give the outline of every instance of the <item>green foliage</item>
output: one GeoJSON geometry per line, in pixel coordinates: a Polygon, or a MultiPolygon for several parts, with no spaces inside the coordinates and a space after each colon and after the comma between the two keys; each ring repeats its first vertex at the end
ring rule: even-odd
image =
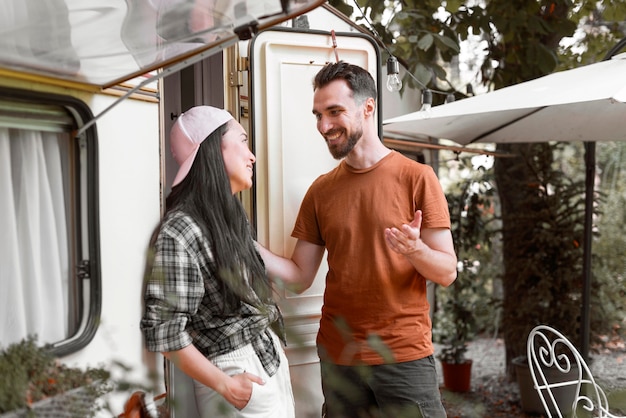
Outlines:
{"type": "Polygon", "coordinates": [[[609,49],[626,35],[626,0],[609,1],[605,1],[599,6],[593,2],[582,2],[581,7],[574,10],[570,18],[574,21],[580,22],[579,28],[580,36],[573,38],[571,42],[559,48],[559,70],[568,69],[601,61],[605,58],[609,49]]]}
{"type": "MultiPolygon", "coordinates": [[[[394,1],[358,0],[356,8],[354,0],[330,0],[329,3],[369,31],[373,31],[407,69],[418,79],[419,83],[407,76],[403,81],[404,85],[420,89],[424,85],[445,90],[451,90],[446,68],[448,63],[459,56],[459,44],[471,34],[482,36],[486,40],[485,57],[481,71],[483,85],[499,88],[535,78],[559,69],[571,68],[583,64],[600,61],[611,45],[624,36],[626,24],[626,0],[580,0],[573,2],[569,0],[490,0],[486,2],[414,0],[394,1]],[[566,46],[559,46],[559,42],[566,37],[574,40],[566,46]]],[[[443,98],[435,94],[433,105],[443,102],[443,98]]]]}
{"type": "Polygon", "coordinates": [[[0,385],[0,414],[23,408],[28,408],[36,402],[44,399],[53,397],[79,387],[87,387],[92,398],[96,398],[112,390],[108,385],[109,373],[102,369],[89,368],[85,370],[71,368],[57,362],[46,347],[38,347],[36,337],[31,336],[18,343],[10,345],[0,352],[0,374],[2,378],[0,385]]]}
{"type": "Polygon", "coordinates": [[[592,305],[596,311],[601,311],[591,317],[591,328],[598,331],[595,339],[597,343],[600,337],[611,336],[610,326],[614,326],[614,333],[623,338],[626,336],[626,262],[624,256],[626,252],[626,203],[626,143],[622,142],[597,143],[598,173],[601,179],[598,185],[598,191],[603,197],[601,208],[595,222],[599,234],[593,243],[593,252],[592,267],[594,284],[592,295],[592,305]]]}
{"type": "MultiPolygon", "coordinates": [[[[506,148],[520,157],[514,160],[497,161],[501,166],[498,175],[498,186],[503,215],[505,255],[503,326],[508,353],[511,359],[525,353],[525,342],[518,335],[526,335],[534,325],[541,323],[550,324],[565,333],[577,345],[580,341],[583,273],[584,205],[585,186],[584,181],[584,157],[582,144],[519,144],[506,148]]],[[[622,193],[603,191],[595,194],[595,207],[590,314],[591,345],[599,348],[616,327],[623,326],[625,294],[623,287],[626,270],[623,264],[625,226],[623,222],[625,216],[622,193]]],[[[600,156],[599,161],[607,161],[606,157],[600,156]]],[[[610,183],[602,180],[601,185],[610,183]]]]}
{"type": "Polygon", "coordinates": [[[488,41],[487,53],[490,58],[483,63],[483,83],[498,88],[533,79],[552,72],[558,64],[556,49],[561,38],[573,35],[577,25],[567,17],[571,4],[566,0],[547,2],[524,0],[490,0],[484,11],[486,15],[492,17],[490,30],[486,33],[488,41]],[[494,61],[499,64],[494,71],[489,71],[494,61]]]}
{"type": "Polygon", "coordinates": [[[584,208],[584,181],[568,176],[560,168],[561,159],[556,157],[565,146],[565,144],[521,144],[510,149],[519,157],[496,162],[496,166],[501,165],[496,179],[502,205],[505,270],[503,277],[505,296],[503,311],[503,326],[509,357],[513,358],[525,354],[525,338],[518,338],[528,334],[534,325],[543,323],[553,326],[575,341],[580,327],[578,319],[581,311],[584,208]]]}
{"type": "MultiPolygon", "coordinates": [[[[418,81],[407,75],[403,80],[403,85],[420,89],[427,85],[434,85],[438,80],[449,84],[446,71],[439,59],[448,62],[458,55],[460,51],[458,38],[450,25],[443,21],[434,17],[441,5],[440,1],[404,0],[401,8],[388,9],[385,2],[377,1],[358,1],[360,10],[351,6],[352,1],[330,0],[329,4],[351,17],[356,23],[361,25],[367,30],[375,32],[398,60],[418,81]],[[361,11],[366,15],[368,19],[362,17],[361,11]]],[[[439,98],[435,97],[435,105],[439,98]]]]}
{"type": "Polygon", "coordinates": [[[493,318],[495,304],[490,293],[493,289],[494,275],[490,264],[493,245],[496,241],[497,232],[492,204],[494,192],[491,182],[491,172],[482,167],[474,170],[470,159],[463,159],[458,162],[463,167],[459,172],[466,175],[447,195],[451,219],[453,238],[458,259],[457,279],[450,287],[438,289],[437,298],[441,303],[435,317],[434,340],[445,344],[439,356],[442,361],[450,363],[464,363],[467,344],[483,326],[486,321],[493,318]]]}

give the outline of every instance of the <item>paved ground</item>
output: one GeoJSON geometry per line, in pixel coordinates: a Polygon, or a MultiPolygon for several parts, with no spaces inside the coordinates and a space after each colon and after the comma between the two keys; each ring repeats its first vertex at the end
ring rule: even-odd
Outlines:
{"type": "MultiPolygon", "coordinates": [[[[508,382],[505,376],[505,361],[504,344],[502,339],[486,338],[480,338],[469,344],[467,356],[473,359],[472,374],[472,389],[470,394],[457,394],[443,390],[443,398],[450,418],[511,417],[532,417],[523,412],[520,405],[518,388],[516,382],[508,382]]],[[[607,392],[626,393],[626,347],[621,343],[602,353],[591,355],[590,367],[595,379],[607,392]]],[[[626,401],[623,394],[617,401],[626,408],[626,401]]],[[[443,386],[442,375],[439,362],[437,362],[441,385],[443,386]]],[[[442,348],[436,345],[436,353],[442,348]]]]}

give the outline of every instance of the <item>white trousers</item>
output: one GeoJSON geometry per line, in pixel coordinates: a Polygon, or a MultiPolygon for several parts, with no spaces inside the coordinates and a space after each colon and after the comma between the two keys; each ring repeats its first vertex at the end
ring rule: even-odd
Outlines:
{"type": "Polygon", "coordinates": [[[252,382],[253,388],[251,397],[248,403],[242,410],[238,410],[212,389],[194,380],[195,395],[198,410],[202,418],[295,418],[295,403],[290,378],[289,365],[280,340],[275,334],[271,331],[276,349],[280,356],[280,365],[278,370],[271,378],[265,371],[258,357],[250,344],[226,354],[211,358],[212,363],[227,374],[232,375],[248,372],[260,376],[265,382],[264,386],[252,382]]]}

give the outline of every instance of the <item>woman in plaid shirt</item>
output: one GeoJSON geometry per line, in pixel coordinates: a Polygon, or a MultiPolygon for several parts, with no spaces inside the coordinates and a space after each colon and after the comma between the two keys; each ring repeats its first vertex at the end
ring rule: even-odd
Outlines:
{"type": "Polygon", "coordinates": [[[248,147],[248,137],[242,126],[225,110],[207,106],[197,106],[180,115],[170,133],[171,150],[180,167],[166,202],[167,211],[152,240],[144,299],[145,309],[141,326],[148,351],[160,352],[194,380],[198,409],[203,417],[255,417],[290,418],[295,416],[288,362],[284,353],[284,328],[281,314],[272,297],[272,289],[261,258],[255,248],[248,218],[236,194],[251,187],[255,157],[248,147]]]}

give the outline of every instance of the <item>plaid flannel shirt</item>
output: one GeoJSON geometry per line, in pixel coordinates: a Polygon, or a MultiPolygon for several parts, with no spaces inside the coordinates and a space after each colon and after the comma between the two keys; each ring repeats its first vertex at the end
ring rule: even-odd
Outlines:
{"type": "Polygon", "coordinates": [[[198,224],[189,216],[179,211],[174,211],[166,217],[159,231],[148,272],[144,300],[145,308],[141,326],[147,350],[161,352],[179,350],[193,343],[208,359],[235,350],[250,342],[269,376],[274,375],[280,363],[269,329],[273,328],[285,343],[284,327],[281,313],[275,303],[263,303],[250,288],[249,295],[236,308],[225,311],[225,302],[220,280],[215,274],[216,268],[212,251],[198,224]]]}

